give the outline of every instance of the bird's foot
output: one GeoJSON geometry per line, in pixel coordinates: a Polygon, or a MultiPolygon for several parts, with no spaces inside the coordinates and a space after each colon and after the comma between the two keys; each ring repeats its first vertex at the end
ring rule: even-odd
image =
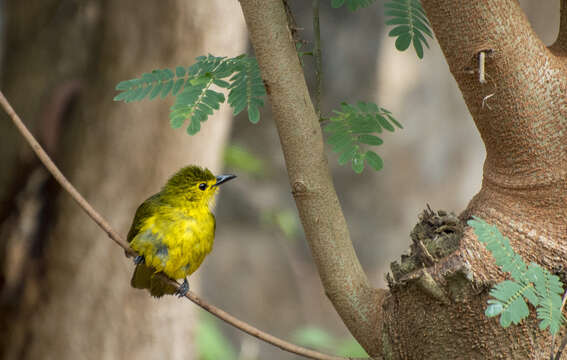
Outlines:
{"type": "Polygon", "coordinates": [[[143,255],[139,255],[135,257],[134,260],[135,265],[137,265],[141,264],[145,262],[145,259],[143,255]]]}
{"type": "Polygon", "coordinates": [[[187,278],[185,278],[183,282],[177,290],[176,289],[175,295],[176,295],[181,298],[185,296],[189,290],[189,284],[187,278]]]}

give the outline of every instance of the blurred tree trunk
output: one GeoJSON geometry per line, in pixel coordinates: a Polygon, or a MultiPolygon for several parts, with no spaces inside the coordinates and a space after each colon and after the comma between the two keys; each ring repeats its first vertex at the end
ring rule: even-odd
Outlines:
{"type": "MultiPolygon", "coordinates": [[[[115,83],[153,69],[191,64],[196,56],[208,53],[235,56],[245,48],[244,26],[237,5],[220,1],[90,1],[50,0],[39,2],[6,1],[7,26],[2,89],[16,110],[39,138],[74,185],[119,232],[126,234],[137,205],[161,188],[167,177],[184,165],[195,163],[204,165],[216,172],[220,169],[220,154],[228,132],[230,111],[221,111],[209,119],[198,136],[190,137],[182,130],[172,131],[168,122],[169,99],[128,105],[112,102],[115,83]],[[224,38],[212,32],[222,23],[224,38]]],[[[187,359],[193,356],[192,331],[195,320],[195,307],[186,301],[170,297],[156,302],[144,292],[129,287],[132,263],[53,181],[34,158],[6,117],[2,114],[0,161],[4,164],[0,173],[0,234],[2,238],[0,253],[1,276],[0,289],[0,357],[7,359],[127,359],[187,359]]]]}

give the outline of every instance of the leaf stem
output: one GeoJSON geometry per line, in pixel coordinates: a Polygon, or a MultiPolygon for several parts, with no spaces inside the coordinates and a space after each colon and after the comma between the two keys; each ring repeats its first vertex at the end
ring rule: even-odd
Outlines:
{"type": "Polygon", "coordinates": [[[322,66],[321,43],[320,29],[319,10],[320,0],[313,0],[312,8],[313,10],[313,20],[314,42],[314,47],[313,54],[315,61],[316,88],[315,93],[315,101],[314,106],[316,114],[319,119],[321,118],[321,108],[322,86],[322,81],[323,73],[322,66]]]}

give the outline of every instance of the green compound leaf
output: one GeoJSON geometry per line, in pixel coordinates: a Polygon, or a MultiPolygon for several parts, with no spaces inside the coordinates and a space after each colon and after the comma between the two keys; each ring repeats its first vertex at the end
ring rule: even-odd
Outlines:
{"type": "Polygon", "coordinates": [[[373,103],[359,102],[355,105],[344,103],[341,104],[340,110],[334,110],[334,115],[324,127],[324,131],[328,134],[327,138],[327,142],[331,147],[333,151],[339,154],[338,163],[343,165],[351,161],[352,170],[356,173],[362,173],[366,164],[370,165],[374,170],[379,171],[383,166],[383,161],[374,151],[366,150],[366,145],[377,146],[382,144],[383,140],[375,134],[381,134],[384,128],[389,131],[394,131],[395,127],[402,128],[401,124],[394,119],[389,111],[379,107],[373,103]]]}
{"type": "Polygon", "coordinates": [[[504,308],[502,303],[499,301],[491,299],[487,301],[489,305],[486,309],[484,314],[488,317],[493,317],[499,315],[503,312],[504,308]]]}
{"type": "Polygon", "coordinates": [[[418,57],[418,58],[422,59],[424,54],[423,46],[422,45],[420,41],[413,41],[414,50],[415,50],[418,57]]]}
{"type": "Polygon", "coordinates": [[[433,39],[433,34],[430,27],[430,24],[419,0],[391,0],[385,4],[385,16],[389,18],[386,22],[386,25],[391,25],[395,27],[389,32],[389,37],[396,37],[395,45],[397,50],[402,51],[407,50],[412,42],[418,58],[422,59],[424,54],[424,46],[429,48],[425,35],[433,39]]]}
{"type": "Polygon", "coordinates": [[[364,155],[359,153],[356,153],[352,159],[352,168],[354,172],[358,174],[362,173],[362,172],[364,168],[364,155]]]}
{"type": "Polygon", "coordinates": [[[186,73],[186,69],[185,68],[181,66],[177,66],[176,69],[176,75],[178,78],[182,78],[184,77],[186,73]]]}
{"type": "Polygon", "coordinates": [[[552,334],[556,334],[559,330],[565,319],[561,312],[561,308],[563,289],[563,285],[558,277],[552,274],[546,269],[532,263],[528,272],[533,274],[534,285],[539,298],[536,310],[537,314],[537,318],[541,320],[539,326],[541,330],[549,329],[552,334]]]}
{"type": "Polygon", "coordinates": [[[159,97],[164,98],[170,95],[177,97],[169,115],[171,128],[179,128],[189,121],[187,132],[192,135],[197,133],[201,127],[201,123],[207,120],[226,100],[224,95],[212,89],[214,87],[229,89],[229,104],[233,107],[235,115],[246,108],[251,123],[257,123],[260,118],[259,107],[263,106],[266,93],[260,74],[259,68],[255,59],[242,55],[232,58],[209,56],[199,56],[194,64],[188,67],[177,66],[174,71],[170,69],[154,70],[150,73],[141,74],[140,78],[122,81],[117,84],[116,88],[120,93],[114,97],[115,101],[133,102],[147,98],[151,100],[159,97]]]}
{"type": "Polygon", "coordinates": [[[229,87],[230,90],[228,100],[229,105],[233,108],[233,114],[236,115],[245,109],[248,111],[248,116],[251,123],[258,123],[260,116],[258,108],[264,106],[263,98],[267,95],[261,78],[259,68],[255,58],[241,58],[233,61],[235,68],[235,74],[230,78],[231,83],[229,87]]]}
{"type": "MultiPolygon", "coordinates": [[[[149,99],[152,100],[158,96],[162,90],[163,84],[162,82],[158,82],[153,88],[149,96],[149,99]]],[[[136,100],[142,100],[140,99],[142,98],[138,99],[136,100]]]]}
{"type": "Polygon", "coordinates": [[[176,96],[183,87],[185,80],[182,78],[176,80],[174,85],[173,86],[172,95],[176,96]]]}
{"type": "Polygon", "coordinates": [[[367,163],[376,171],[380,171],[383,167],[383,161],[379,155],[378,155],[374,152],[370,150],[366,152],[365,156],[367,163]]]}
{"type": "Polygon", "coordinates": [[[395,43],[396,49],[400,51],[404,51],[408,48],[411,43],[412,38],[410,34],[408,33],[403,33],[405,34],[401,34],[396,40],[395,43]]]}
{"type": "Polygon", "coordinates": [[[397,127],[400,129],[404,129],[403,128],[402,124],[397,121],[391,114],[390,112],[382,108],[380,109],[387,114],[386,115],[386,116],[390,122],[391,122],[397,127]]]}
{"type": "Polygon", "coordinates": [[[342,153],[339,157],[338,162],[340,165],[344,165],[354,158],[353,157],[357,154],[357,148],[355,144],[349,143],[344,149],[342,153]]]}
{"type": "Polygon", "coordinates": [[[563,285],[558,277],[534,262],[527,266],[521,256],[514,251],[508,238],[504,237],[495,226],[490,225],[481,219],[475,217],[467,222],[474,230],[480,242],[483,242],[503,271],[510,273],[513,280],[506,280],[497,284],[489,293],[494,299],[489,299],[485,314],[490,317],[500,315],[500,323],[504,328],[513,323],[516,324],[529,315],[529,309],[525,300],[536,308],[537,317],[540,321],[539,326],[541,330],[549,329],[552,334],[557,334],[565,319],[561,312],[563,285]]]}
{"type": "Polygon", "coordinates": [[[164,83],[163,88],[161,92],[161,98],[166,98],[164,97],[168,96],[169,92],[172,90],[174,82],[173,80],[169,80],[164,83]]]}
{"type": "Polygon", "coordinates": [[[506,280],[498,284],[490,291],[490,295],[495,298],[491,304],[494,308],[495,301],[499,302],[502,309],[500,321],[503,327],[507,327],[512,323],[517,324],[529,315],[529,309],[523,297],[528,293],[528,296],[533,298],[535,296],[532,283],[518,283],[510,280],[506,280]]]}
{"type": "Polygon", "coordinates": [[[528,269],[527,265],[519,255],[515,253],[510,244],[509,239],[503,236],[495,226],[492,226],[480,220],[469,220],[469,225],[473,227],[478,238],[487,248],[492,254],[495,260],[496,264],[502,268],[502,270],[510,273],[513,279],[520,281],[526,279],[526,273],[528,269]]]}
{"type": "Polygon", "coordinates": [[[380,138],[376,136],[372,135],[368,135],[364,134],[366,135],[361,135],[358,137],[358,141],[361,143],[365,144],[378,146],[382,144],[383,142],[384,141],[380,138]]]}

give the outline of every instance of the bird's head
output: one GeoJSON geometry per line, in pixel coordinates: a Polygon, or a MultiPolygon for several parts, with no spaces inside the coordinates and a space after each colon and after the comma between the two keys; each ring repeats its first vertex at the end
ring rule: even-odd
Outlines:
{"type": "Polygon", "coordinates": [[[197,166],[188,166],[183,168],[171,177],[163,188],[162,193],[168,201],[175,203],[184,203],[185,206],[196,207],[201,207],[205,206],[212,207],[214,203],[214,196],[217,192],[220,185],[236,177],[235,175],[224,175],[214,176],[210,170],[197,166]]]}

